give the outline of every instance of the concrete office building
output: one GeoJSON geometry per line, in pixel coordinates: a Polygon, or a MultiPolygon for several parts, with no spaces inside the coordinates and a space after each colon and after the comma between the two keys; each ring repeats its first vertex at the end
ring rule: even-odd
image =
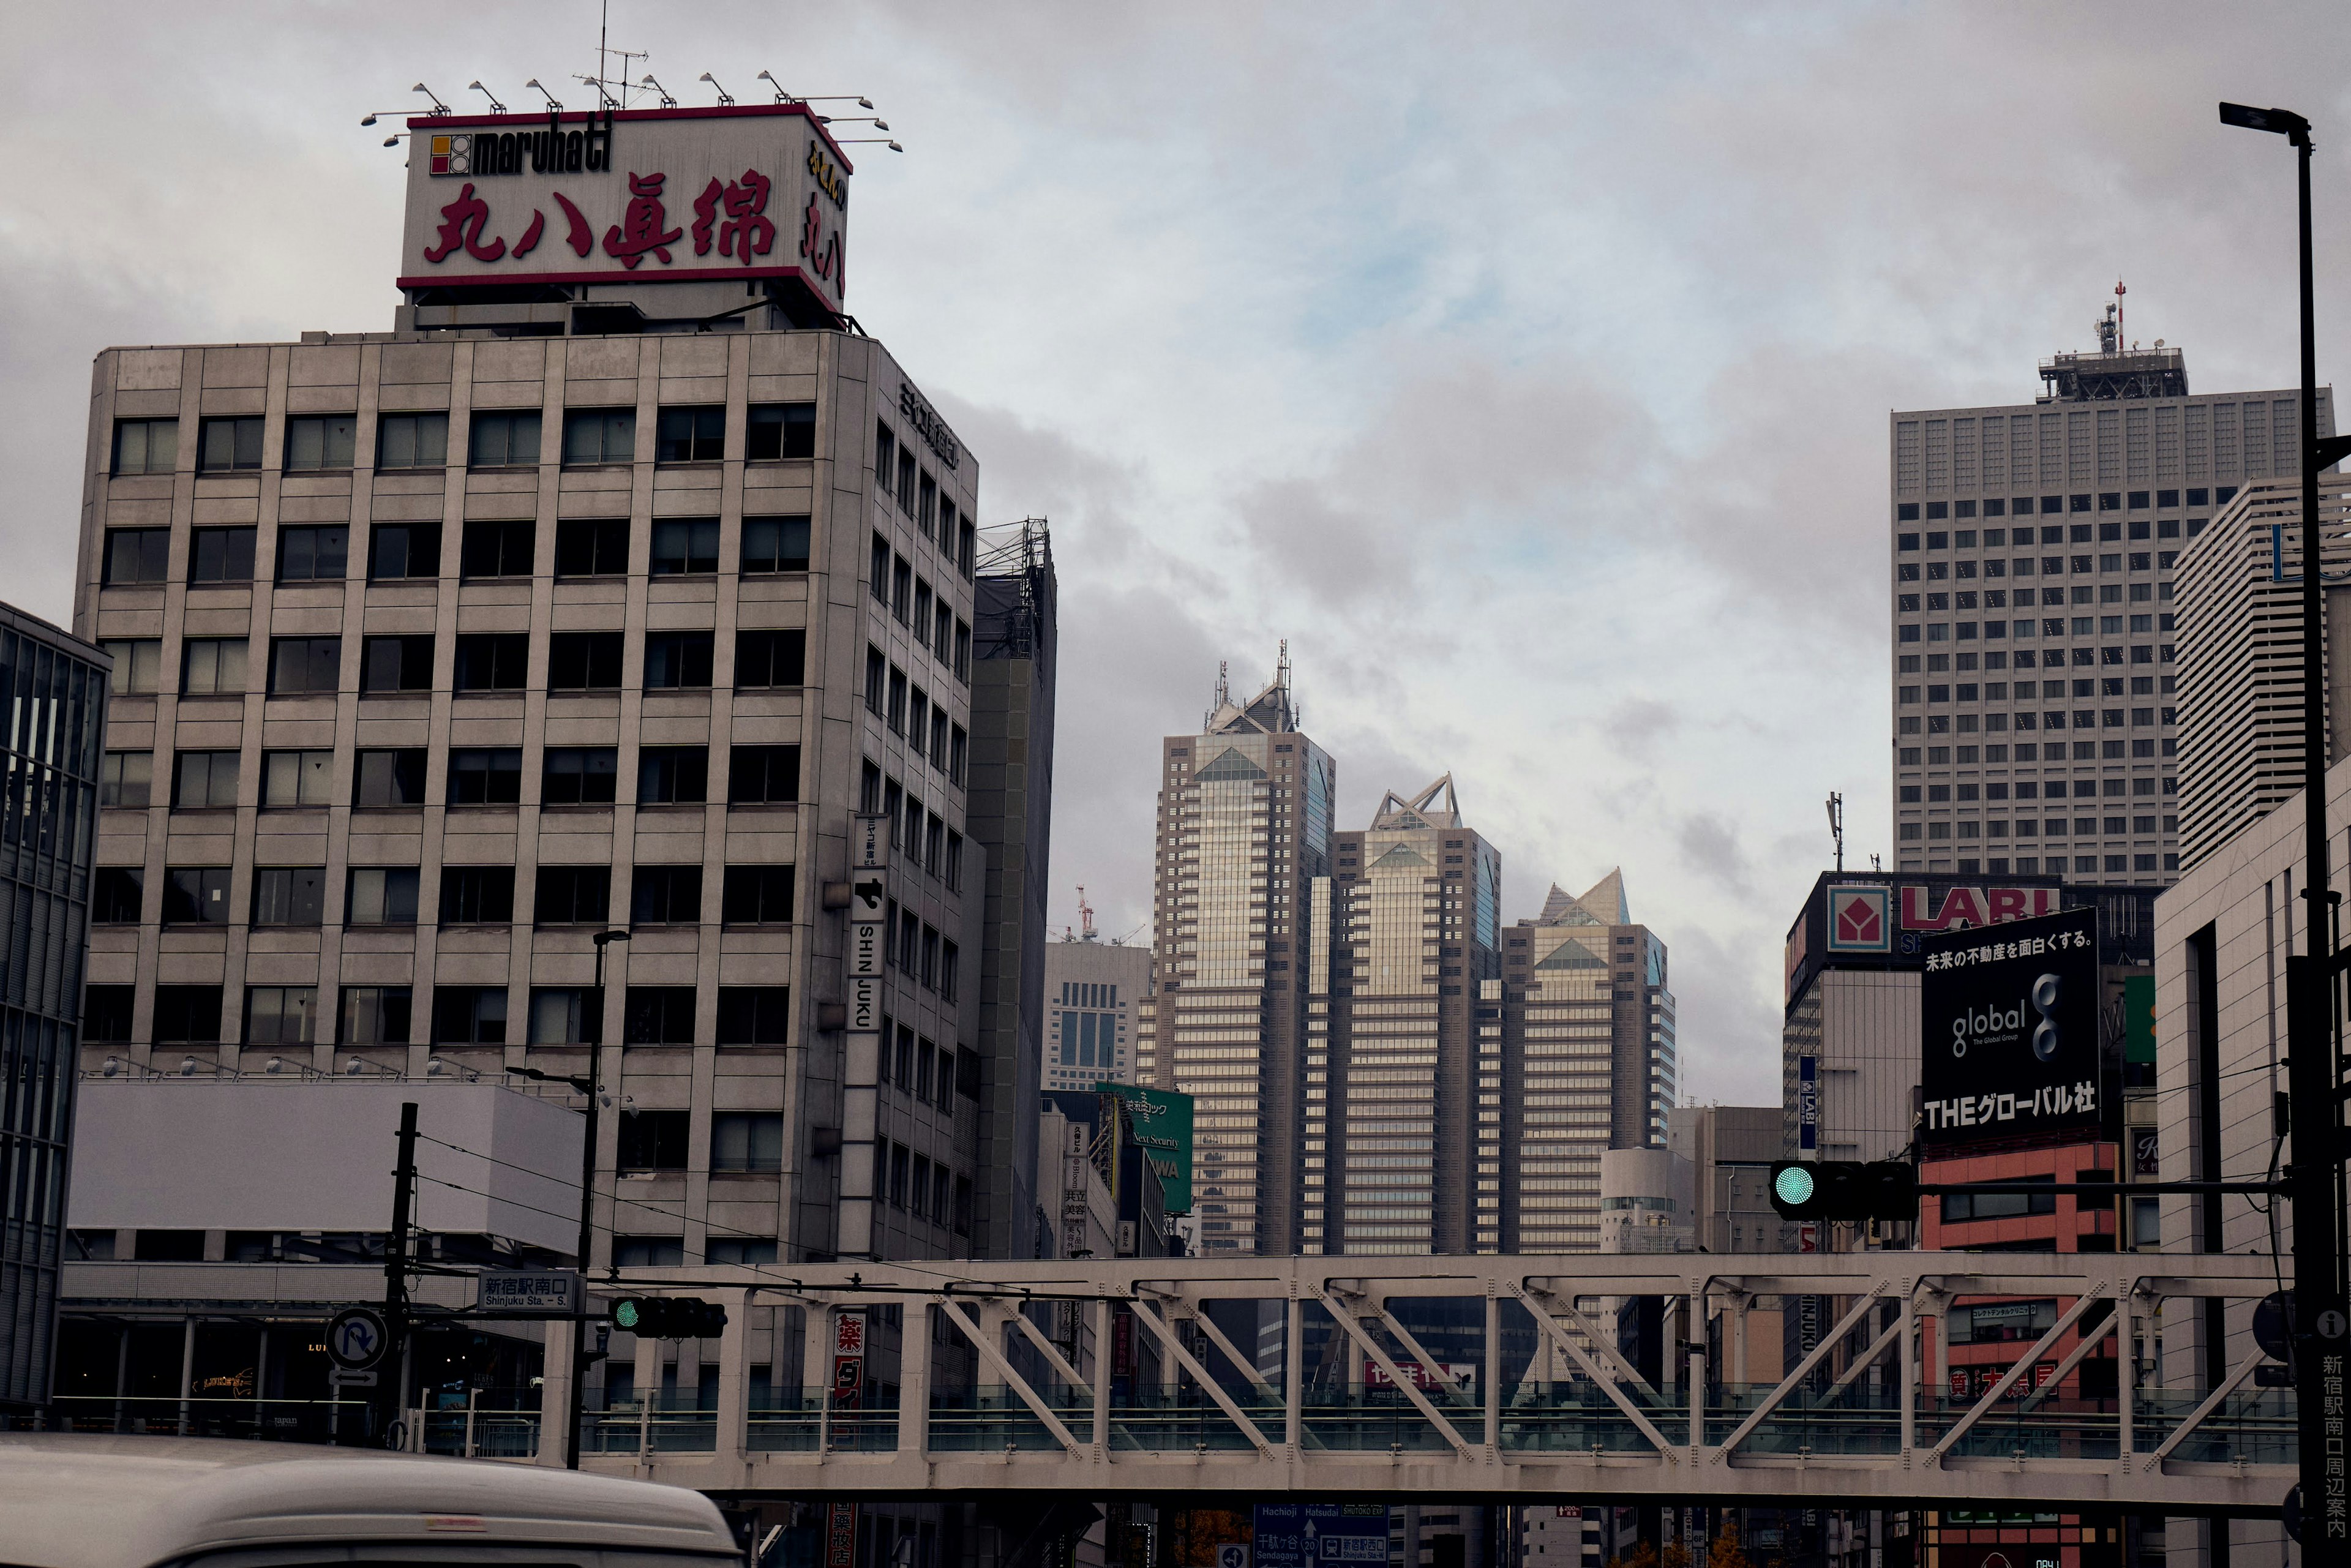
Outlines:
{"type": "MultiPolygon", "coordinates": [[[[939,1258],[1027,1248],[1025,1224],[995,1232],[978,1212],[999,1142],[1034,1125],[1035,1012],[1029,959],[998,980],[1029,1030],[982,1031],[981,979],[997,952],[981,894],[1004,919],[1042,902],[1003,879],[1040,873],[1049,723],[992,734],[986,766],[1008,776],[981,800],[977,587],[977,463],[890,353],[839,315],[840,152],[801,104],[622,115],[617,168],[668,161],[682,225],[690,185],[768,170],[663,250],[614,231],[599,255],[583,236],[646,201],[616,173],[457,179],[501,124],[527,144],[545,118],[420,120],[394,329],[305,334],[302,342],[108,349],[95,362],[76,622],[121,669],[99,779],[98,906],[85,1065],[165,1071],[448,1073],[581,1072],[601,1037],[606,1082],[628,1112],[602,1121],[600,1168],[630,1167],[630,1204],[606,1199],[590,1269],[860,1255],[939,1258]],[[846,1034],[842,884],[858,818],[879,821],[891,891],[878,1031],[846,1034]],[[578,271],[511,270],[557,178],[580,235],[578,271]],[[758,214],[772,183],[779,213],[809,213],[799,261],[758,214]],[[610,947],[600,997],[590,934],[621,925],[634,940],[610,947]],[[1016,820],[1026,838],[1015,873],[990,862],[1016,820]]],[[[1033,656],[1005,675],[1033,704],[1051,692],[1033,656]]]]}
{"type": "Polygon", "coordinates": [[[1412,795],[1385,794],[1369,829],[1336,834],[1330,875],[1311,882],[1304,1098],[1301,1248],[1306,1253],[1440,1254],[1499,1249],[1502,1220],[1503,1049],[1499,1028],[1480,1030],[1483,988],[1499,977],[1499,854],[1464,822],[1449,774],[1412,795]]]}
{"type": "Polygon", "coordinates": [[[1780,1223],[1769,1199],[1769,1169],[1782,1155],[1783,1113],[1781,1106],[1687,1105],[1671,1108],[1667,1119],[1667,1147],[1691,1166],[1694,1208],[1690,1219],[1694,1245],[1712,1253],[1777,1251],[1780,1223]]]}
{"type": "Polygon", "coordinates": [[[1553,884],[1541,913],[1502,932],[1502,977],[1486,983],[1480,1026],[1499,1025],[1502,1049],[1501,1251],[1597,1250],[1600,1242],[1601,1153],[1665,1144],[1667,1111],[1678,1095],[1674,998],[1668,988],[1666,946],[1649,928],[1633,922],[1618,870],[1577,898],[1553,884]]]}
{"type": "Polygon", "coordinates": [[[7,695],[10,718],[4,749],[10,795],[0,825],[0,936],[9,960],[0,967],[0,1082],[7,1085],[9,1113],[0,1124],[0,1170],[7,1173],[0,1199],[0,1413],[39,1406],[48,1398],[56,1368],[57,1325],[87,951],[100,758],[109,710],[109,662],[99,650],[34,617],[0,604],[0,691],[7,695]]]}
{"type": "Polygon", "coordinates": [[[1093,930],[1088,910],[1083,934],[1044,945],[1045,1035],[1042,1074],[1045,1090],[1087,1090],[1102,1082],[1136,1082],[1135,1037],[1138,1009],[1150,998],[1153,981],[1151,949],[1102,941],[1093,930]]]}
{"type": "MultiPolygon", "coordinates": [[[[2179,735],[2173,573],[2185,542],[2245,485],[2299,475],[2301,431],[2297,392],[2190,394],[2181,350],[2124,348],[2114,308],[2108,308],[2098,353],[2059,353],[2040,367],[2047,392],[2032,403],[1890,414],[1895,869],[1902,873],[2064,877],[2071,881],[2166,885],[2179,871],[2179,810],[2171,796],[2179,735]]],[[[2320,434],[2334,430],[2330,396],[2320,392],[2320,434]]]]}
{"type": "Polygon", "coordinates": [[[1308,890],[1331,870],[1333,761],[1298,730],[1286,648],[1272,682],[1247,703],[1234,701],[1222,676],[1200,732],[1163,740],[1155,866],[1155,1085],[1196,1096],[1196,1207],[1201,1254],[1292,1254],[1301,1249],[1301,1151],[1307,983],[1308,890]]]}
{"type": "MultiPolygon", "coordinates": [[[[2179,563],[2178,633],[2180,731],[2177,799],[2182,869],[2193,870],[2304,785],[2301,485],[2297,476],[2247,485],[2184,549],[2179,563]]],[[[2342,528],[2351,507],[2351,475],[2321,476],[2322,572],[2325,632],[2351,609],[2351,546],[2342,528]]],[[[2326,637],[2327,763],[2346,756],[2341,701],[2351,675],[2351,639],[2326,637]]]]}

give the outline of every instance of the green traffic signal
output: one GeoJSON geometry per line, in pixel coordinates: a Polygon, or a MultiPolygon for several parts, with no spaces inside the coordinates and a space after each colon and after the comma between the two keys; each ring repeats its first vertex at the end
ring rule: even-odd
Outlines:
{"type": "Polygon", "coordinates": [[[1791,1164],[1781,1168],[1774,1176],[1772,1182],[1773,1195],[1779,1202],[1792,1206],[1804,1205],[1812,1199],[1816,1185],[1813,1173],[1805,1166],[1791,1164]]]}
{"type": "Polygon", "coordinates": [[[1771,1167],[1770,1200],[1781,1218],[1795,1221],[1917,1221],[1918,1195],[1915,1168],[1902,1162],[1779,1161],[1771,1167]]]}
{"type": "Polygon", "coordinates": [[[626,1331],[634,1331],[642,1320],[642,1303],[634,1299],[624,1299],[613,1304],[611,1310],[611,1321],[614,1326],[626,1331]]]}

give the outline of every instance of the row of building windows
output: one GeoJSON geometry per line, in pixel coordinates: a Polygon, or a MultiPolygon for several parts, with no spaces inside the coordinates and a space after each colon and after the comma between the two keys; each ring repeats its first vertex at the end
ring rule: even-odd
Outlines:
{"type": "MultiPolygon", "coordinates": [[[[2116,605],[2173,600],[2173,583],[2141,582],[2126,584],[2082,585],[2070,589],[2050,588],[2040,590],[2039,603],[2044,607],[2116,605]]],[[[1924,613],[1942,613],[1955,609],[1962,613],[1980,608],[1979,593],[1964,591],[1957,593],[1933,592],[1923,595],[1924,613]]],[[[1991,589],[1980,594],[1980,609],[2000,610],[2011,606],[2008,591],[1991,589]]],[[[1920,614],[1923,597],[1917,593],[1897,594],[1897,614],[1920,614]]],[[[2134,615],[2130,630],[2140,634],[2156,630],[2156,612],[2149,611],[2134,615]]],[[[2014,590],[2013,607],[2020,610],[2033,607],[2035,600],[2032,589],[2014,590]]],[[[2043,622],[2043,633],[2053,637],[2067,635],[2063,620],[2043,622]]],[[[2174,629],[2172,612],[2160,612],[2161,629],[2168,632],[2174,629]]],[[[2028,639],[2034,633],[2029,623],[2021,622],[2016,636],[2028,639]]],[[[2081,617],[2082,628],[2072,635],[2092,635],[2088,617],[2081,617]]],[[[1998,625],[1984,630],[1985,637],[1997,639],[2004,633],[1998,625]]],[[[2107,616],[2115,623],[2108,635],[2123,631],[2119,616],[2107,616]]]]}
{"type": "MultiPolygon", "coordinates": [[[[1936,653],[1924,655],[1924,671],[1928,674],[2000,672],[2009,668],[2009,655],[2004,650],[1982,653],[1936,653]]],[[[2169,674],[2127,677],[2131,695],[2172,695],[2176,689],[2176,676],[2169,674]]],[[[1921,654],[1903,654],[1897,657],[1898,674],[1921,674],[1921,654]]],[[[2123,677],[2101,677],[2099,684],[2105,695],[2123,695],[2123,677]]],[[[2031,650],[2020,650],[2015,665],[2020,672],[2036,666],[2031,650]]],[[[2062,651],[2043,650],[2062,656],[2046,661],[2053,668],[2065,664],[2062,651]]],[[[2043,682],[2043,695],[2055,695],[2060,683],[2043,682]]],[[[2077,682],[2079,695],[2089,695],[2077,682]]]]}
{"type": "MultiPolygon", "coordinates": [[[[324,867],[264,865],[253,869],[247,918],[255,926],[316,927],[329,924],[328,872],[324,867]]],[[[609,866],[543,865],[537,869],[533,904],[524,922],[538,926],[611,924],[612,871],[609,866]]],[[[514,925],[517,873],[513,866],[446,865],[439,873],[437,915],[444,925],[514,925]]],[[[638,926],[698,923],[704,918],[704,868],[698,864],[638,864],[630,869],[630,921],[638,926]]],[[[349,868],[341,921],[346,925],[414,925],[420,916],[422,873],[416,866],[349,868]]],[[[789,924],[793,917],[795,867],[785,865],[726,865],[723,874],[719,921],[729,927],[789,924]]],[[[172,867],[163,873],[159,915],[164,926],[230,925],[233,869],[225,866],[172,867]]],[[[145,873],[141,868],[103,866],[94,872],[91,918],[96,925],[137,925],[147,915],[145,873]]]]}
{"type": "MultiPolygon", "coordinates": [[[[2073,664],[2151,664],[2158,662],[2158,650],[2153,643],[2130,647],[2126,661],[2124,648],[2109,646],[2102,650],[2074,649],[2073,664]]],[[[2100,617],[2097,631],[2088,630],[2092,617],[2073,617],[2074,636],[2111,636],[2155,633],[2154,618],[2147,615],[2130,616],[2130,631],[2125,631],[2123,616],[2100,617]]],[[[1978,640],[1979,625],[1974,621],[1955,623],[1931,622],[1925,626],[1927,643],[1952,642],[1978,640]]],[[[2069,634],[2061,630],[2069,623],[2060,617],[2040,621],[2020,619],[2013,623],[2016,637],[2032,638],[2038,630],[2052,637],[2069,634]]],[[[2011,626],[2004,621],[1983,622],[1980,632],[1983,639],[1999,640],[2006,636],[2011,626]]],[[[1920,625],[1910,623],[1897,626],[1897,643],[1917,644],[1920,640],[1920,625]]],[[[2051,664],[2065,663],[2063,650],[2043,650],[2041,662],[2051,664]]],[[[2174,663],[2175,650],[2172,644],[2160,645],[2159,661],[2164,664],[2174,663]]],[[[2031,650],[2018,652],[2019,664],[2031,657],[2031,650]]]]}
{"type": "Polygon", "coordinates": [[[2038,557],[1991,558],[1953,561],[1897,562],[1897,581],[1932,581],[1977,579],[1980,569],[1983,579],[1998,580],[2012,574],[2018,578],[2033,577],[2036,568],[2041,576],[2122,572],[2126,565],[2131,572],[2174,569],[2178,551],[2113,551],[2038,557]]]}
{"type": "MultiPolygon", "coordinates": [[[[510,1042],[509,990],[506,986],[439,986],[431,992],[427,1039],[414,1041],[417,1011],[413,988],[406,986],[343,986],[336,1019],[320,1017],[319,988],[301,986],[252,986],[245,988],[241,1043],[246,1047],[332,1045],[360,1048],[425,1043],[456,1046],[501,1046],[510,1042]]],[[[148,1040],[157,1045],[214,1045],[229,1042],[223,1028],[226,1003],[224,986],[158,984],[152,987],[148,1040]]],[[[630,985],[624,995],[622,1043],[629,1045],[690,1045],[695,1043],[696,987],[630,985]]],[[[724,1046],[782,1045],[789,1042],[789,987],[716,987],[716,1043],[724,1046]]],[[[528,993],[527,1030],[511,1042],[552,1045],[590,1043],[601,1030],[602,1007],[594,988],[532,987],[528,993]]],[[[92,983],[85,992],[84,1040],[92,1044],[133,1044],[137,986],[92,983]]]]}
{"type": "MultiPolygon", "coordinates": [[[[428,747],[355,749],[347,797],[337,789],[332,748],[263,751],[257,805],[264,808],[320,808],[345,802],[354,808],[413,808],[427,804],[428,747]]],[[[611,747],[545,747],[541,752],[539,806],[608,806],[619,803],[619,748],[611,747]]],[[[522,806],[523,747],[450,747],[442,804],[454,807],[522,806]]],[[[724,800],[730,805],[792,805],[799,800],[800,747],[790,744],[728,747],[724,800]]],[[[643,805],[705,804],[711,799],[708,746],[642,746],[637,748],[634,803],[643,805]]],[[[174,810],[227,809],[241,805],[242,753],[225,749],[174,752],[169,802],[174,810]]],[[[100,758],[99,805],[144,809],[154,803],[153,752],[111,749],[100,758]]]]}
{"type": "MultiPolygon", "coordinates": [[[[359,414],[291,414],[284,420],[279,467],[286,472],[350,471],[359,465],[359,414]]],[[[564,410],[560,462],[567,465],[617,465],[636,461],[637,413],[632,407],[564,410]]],[[[475,468],[537,466],[541,461],[543,412],[483,410],[470,415],[468,466],[475,468]]],[[[446,467],[450,415],[443,411],[378,415],[373,465],[380,470],[446,467]]],[[[722,404],[664,407],[656,413],[653,459],[658,464],[715,463],[725,459],[726,410],[722,404]]],[[[194,471],[206,476],[264,469],[267,420],[263,415],[208,417],[199,420],[194,471]]],[[[815,450],[815,405],[811,403],[751,404],[747,414],[745,461],[812,459],[815,450]]],[[[119,476],[171,474],[178,468],[180,421],[170,417],[117,420],[110,472],[119,476]]]]}
{"type": "MultiPolygon", "coordinates": [[[[1928,551],[1957,549],[1991,549],[2115,542],[2181,538],[2183,529],[2179,519],[2164,519],[2155,522],[2141,521],[2043,528],[2036,534],[2032,528],[1934,531],[1923,534],[1924,547],[1928,551]]],[[[1921,549],[1921,534],[1903,531],[1896,536],[1898,553],[1911,553],[1921,549]]],[[[2184,532],[2191,538],[2199,533],[2207,519],[2189,519],[2184,532]]],[[[2178,551],[2163,551],[2166,570],[2178,551]]]]}
{"type": "MultiPolygon", "coordinates": [[[[1898,795],[1900,804],[1914,805],[1921,802],[1933,803],[1951,802],[1955,787],[1959,802],[1978,800],[2004,801],[2012,798],[2018,800],[2032,800],[2043,797],[2044,786],[2038,780],[2022,779],[2012,782],[1998,780],[1974,782],[1899,785],[1898,795]]],[[[2072,781],[2071,796],[2081,799],[2100,798],[2102,784],[2114,786],[2104,790],[2105,797],[2123,798],[2122,779],[2105,780],[2086,779],[2072,781]]],[[[2158,780],[2150,775],[2131,781],[2137,787],[2126,792],[2147,798],[2158,793],[2158,780]]],[[[2054,800],[2069,798],[2068,780],[2050,779],[2045,786],[2045,798],[2054,800]]],[[[2167,796],[2176,793],[2176,779],[2162,779],[2159,791],[2167,796]]],[[[2174,831],[2174,825],[2168,818],[2166,831],[2174,831]]]]}
{"type": "Polygon", "coordinates": [[[955,782],[962,782],[967,736],[961,727],[953,725],[944,706],[934,701],[921,685],[913,684],[904,671],[885,658],[880,650],[869,645],[865,675],[865,704],[870,714],[883,720],[892,733],[905,738],[916,758],[927,758],[934,767],[948,772],[955,782]]]}
{"type": "MultiPolygon", "coordinates": [[[[1897,765],[1902,768],[1959,766],[2009,764],[2012,750],[2014,762],[2059,764],[2069,760],[2066,743],[2050,742],[2045,745],[2027,742],[2015,744],[1903,747],[1897,747],[1897,765]]],[[[2070,759],[2076,762],[2128,760],[2141,742],[2118,740],[2073,742],[2070,759]]]]}
{"type": "MultiPolygon", "coordinates": [[[[559,519],[555,526],[553,572],[559,581],[627,575],[635,527],[627,517],[559,519]]],[[[470,519],[462,526],[458,574],[465,581],[529,577],[535,570],[538,524],[525,519],[470,519]]],[[[437,578],[444,572],[443,526],[437,523],[376,523],[370,529],[367,577],[371,582],[437,578]]],[[[336,525],[279,525],[274,580],[281,585],[344,580],[350,574],[350,527],[336,525]]],[[[740,532],[736,569],[741,576],[804,572],[810,565],[810,521],[805,514],[745,517],[740,532]]],[[[651,523],[647,571],[653,577],[710,576],[720,571],[720,523],[716,517],[661,518],[651,523]]],[[[184,579],[192,586],[232,586],[255,581],[258,532],[256,525],[191,528],[184,579]]],[[[171,527],[125,527],[104,530],[102,583],[110,587],[155,586],[170,581],[171,527]]]]}
{"type": "MultiPolygon", "coordinates": [[[[1925,502],[1925,520],[1958,518],[1985,517],[2077,513],[2180,508],[2183,505],[2183,490],[2163,489],[1991,498],[1925,502]]],[[[2190,509],[2226,504],[2238,491],[2237,486],[2221,486],[2216,490],[2194,486],[2184,491],[2184,506],[2190,509]]],[[[1921,502],[1896,503],[1896,521],[1917,521],[1921,519],[1921,502]]]]}
{"type": "Polygon", "coordinates": [[[899,510],[912,521],[922,537],[954,564],[967,581],[974,575],[976,556],[976,525],[971,516],[957,517],[956,507],[927,469],[918,463],[910,443],[898,440],[885,421],[877,420],[874,471],[878,494],[893,501],[899,510]]]}
{"type": "Polygon", "coordinates": [[[959,679],[968,679],[969,630],[959,619],[953,622],[954,634],[950,643],[950,609],[943,592],[935,598],[930,583],[915,573],[913,563],[892,549],[884,535],[873,534],[869,584],[874,600],[914,632],[914,640],[943,664],[952,663],[959,679]]]}
{"type": "MultiPolygon", "coordinates": [[[[2011,682],[1930,684],[1923,687],[1926,701],[1936,704],[1958,702],[2004,701],[2010,698],[2011,682]]],[[[2126,680],[2122,676],[2074,680],[2070,683],[2073,697],[2085,699],[2100,694],[2116,698],[2126,695],[2126,680]]],[[[2049,698],[2065,697],[2069,684],[2064,680],[2039,682],[2022,680],[2013,683],[2015,699],[2029,700],[2037,695],[2049,698]]],[[[2127,689],[2133,695],[2152,695],[2155,692],[2155,678],[2150,676],[2128,677],[2127,689]]],[[[1919,702],[1922,687],[1906,684],[1897,687],[1897,701],[1905,706],[1919,702]]],[[[2165,708],[2162,723],[2173,723],[2173,710],[2165,708]]],[[[2133,723],[2153,723],[2153,717],[2137,717],[2136,709],[2133,723]]]]}
{"type": "MultiPolygon", "coordinates": [[[[2011,719],[2018,732],[2032,732],[2036,727],[2053,731],[2065,728],[2069,713],[2074,729],[2156,727],[2158,709],[2153,707],[2022,711],[2013,714],[1997,713],[1980,716],[1983,733],[2001,733],[2009,730],[2011,719]]],[[[1978,728],[1976,714],[1953,715],[1923,716],[1925,734],[1974,733],[1978,728]]],[[[1898,733],[1906,736],[1921,734],[1921,716],[1902,716],[1898,722],[1898,733]]],[[[2149,748],[2137,755],[2154,756],[2149,748]]],[[[2166,717],[2167,727],[2174,721],[2166,717]]]]}
{"type": "MultiPolygon", "coordinates": [[[[2017,819],[2012,822],[2016,838],[2068,836],[2069,824],[2074,837],[2152,836],[2162,831],[2157,826],[2159,821],[2177,821],[2147,814],[2135,817],[2017,819]]],[[[1980,823],[1974,821],[1915,822],[1901,823],[1902,840],[1948,840],[1955,835],[1964,841],[1980,836],[1996,839],[2010,836],[2011,821],[1991,818],[1980,823]]]]}

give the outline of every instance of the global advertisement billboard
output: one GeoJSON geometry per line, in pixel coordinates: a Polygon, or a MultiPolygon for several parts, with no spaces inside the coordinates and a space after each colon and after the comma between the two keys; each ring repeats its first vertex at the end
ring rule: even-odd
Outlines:
{"type": "Polygon", "coordinates": [[[2102,1053],[2097,911],[2087,907],[1988,927],[1932,935],[1925,939],[1920,985],[1922,1142],[1928,1153],[1949,1153],[1989,1143],[2054,1142],[2097,1137],[2109,1124],[2110,1094],[2102,1053]]]}
{"type": "Polygon", "coordinates": [[[1191,1095],[1123,1083],[1104,1082],[1096,1084],[1095,1092],[1114,1094],[1126,1103],[1130,1124],[1161,1183],[1168,1214],[1188,1214],[1193,1208],[1194,1104],[1191,1095]]]}

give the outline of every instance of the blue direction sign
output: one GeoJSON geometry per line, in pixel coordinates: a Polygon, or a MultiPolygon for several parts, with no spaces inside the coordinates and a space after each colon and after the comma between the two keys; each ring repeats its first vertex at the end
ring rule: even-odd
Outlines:
{"type": "Polygon", "coordinates": [[[337,1367],[348,1370],[360,1370],[374,1366],[383,1356],[388,1347],[389,1333],[384,1318],[378,1311],[362,1307],[350,1307],[338,1313],[329,1324],[326,1339],[328,1355],[337,1367]]]}
{"type": "Polygon", "coordinates": [[[1253,1517],[1253,1568],[1318,1568],[1322,1565],[1385,1563],[1389,1553],[1388,1508],[1382,1504],[1301,1503],[1257,1504],[1253,1517]]]}

